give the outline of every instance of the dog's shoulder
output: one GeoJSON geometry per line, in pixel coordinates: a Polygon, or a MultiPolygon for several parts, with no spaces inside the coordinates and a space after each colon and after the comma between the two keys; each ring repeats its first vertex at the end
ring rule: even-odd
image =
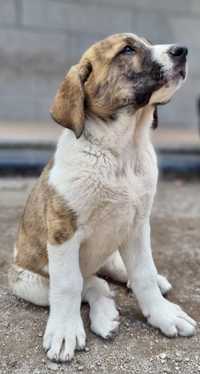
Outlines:
{"type": "Polygon", "coordinates": [[[53,186],[49,185],[49,176],[54,164],[54,160],[50,160],[42,172],[34,186],[28,198],[20,221],[16,243],[15,264],[19,266],[44,275],[43,270],[48,261],[47,250],[47,241],[52,244],[61,244],[71,237],[76,230],[76,216],[75,212],[71,210],[66,201],[53,186]]]}

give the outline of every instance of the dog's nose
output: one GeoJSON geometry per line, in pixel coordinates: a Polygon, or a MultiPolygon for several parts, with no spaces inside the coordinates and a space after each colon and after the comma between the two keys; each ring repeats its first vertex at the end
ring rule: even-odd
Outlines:
{"type": "Polygon", "coordinates": [[[175,61],[180,62],[184,62],[186,59],[187,54],[188,56],[188,48],[184,46],[173,46],[169,48],[168,52],[171,58],[175,61]]]}

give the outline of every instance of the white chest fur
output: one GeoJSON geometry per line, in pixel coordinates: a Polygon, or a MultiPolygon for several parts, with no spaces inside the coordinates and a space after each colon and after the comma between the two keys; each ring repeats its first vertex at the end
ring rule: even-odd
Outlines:
{"type": "MultiPolygon", "coordinates": [[[[100,134],[97,126],[95,141],[84,138],[78,142],[70,131],[66,131],[60,139],[55,157],[55,163],[50,175],[49,183],[63,196],[67,203],[76,213],[78,217],[78,227],[83,233],[83,247],[81,251],[86,265],[96,271],[102,264],[108,256],[127,240],[130,231],[134,230],[140,222],[150,213],[157,182],[157,168],[154,150],[148,138],[141,134],[143,139],[136,139],[135,145],[133,136],[135,124],[128,123],[126,128],[122,122],[121,127],[121,133],[116,134],[112,137],[111,128],[100,129],[100,134]]],[[[91,126],[95,126],[88,123],[88,130],[91,126]]]]}

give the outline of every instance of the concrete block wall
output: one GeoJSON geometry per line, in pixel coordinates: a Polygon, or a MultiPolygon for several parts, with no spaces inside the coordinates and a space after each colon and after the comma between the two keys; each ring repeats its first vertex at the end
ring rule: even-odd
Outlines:
{"type": "Polygon", "coordinates": [[[138,33],[157,43],[182,42],[190,47],[190,72],[188,81],[171,104],[160,109],[162,126],[190,128],[197,128],[197,119],[195,102],[200,93],[200,0],[194,0],[0,0],[0,120],[17,121],[45,121],[49,119],[48,109],[57,87],[70,65],[77,62],[82,52],[92,43],[112,33],[125,31],[138,33]]]}

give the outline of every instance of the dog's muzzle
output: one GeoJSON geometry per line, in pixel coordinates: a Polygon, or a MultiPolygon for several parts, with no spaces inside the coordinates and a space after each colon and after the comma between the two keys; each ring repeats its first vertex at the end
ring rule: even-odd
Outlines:
{"type": "Polygon", "coordinates": [[[168,54],[173,62],[174,66],[174,71],[183,79],[185,79],[186,75],[186,65],[188,52],[188,48],[184,46],[175,46],[177,45],[170,47],[168,51],[168,54]]]}

